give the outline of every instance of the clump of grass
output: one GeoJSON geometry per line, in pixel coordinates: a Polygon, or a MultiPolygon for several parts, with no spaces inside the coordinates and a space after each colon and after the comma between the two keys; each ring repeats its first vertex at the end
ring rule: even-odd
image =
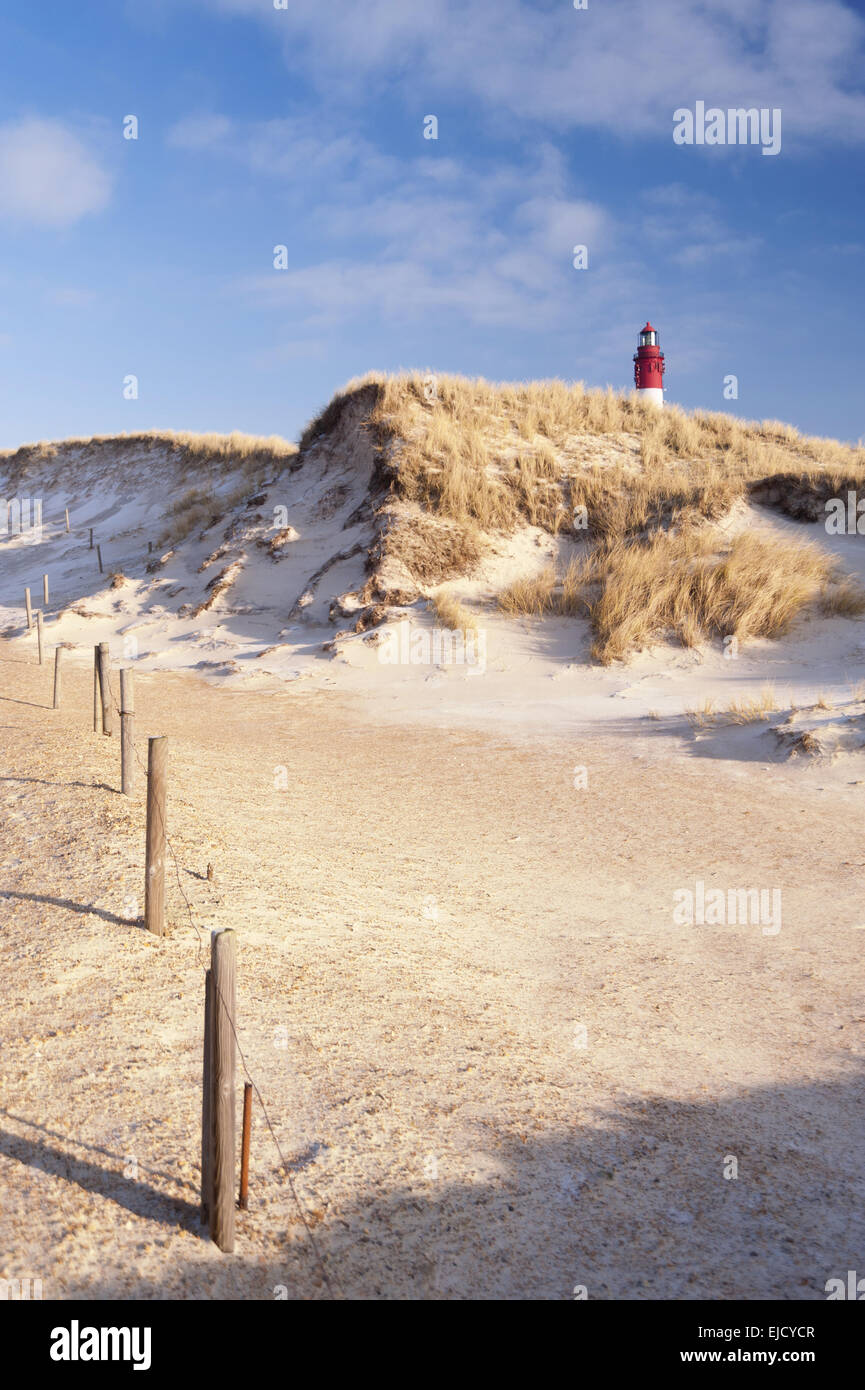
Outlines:
{"type": "Polygon", "coordinates": [[[717,553],[717,540],[705,530],[687,527],[676,533],[658,532],[641,542],[615,541],[596,557],[594,570],[598,592],[590,610],[594,636],[593,655],[604,664],[623,657],[654,639],[673,633],[690,645],[711,635],[734,635],[741,640],[751,637],[777,637],[787,632],[796,616],[825,590],[835,575],[836,561],[815,547],[748,532],[738,536],[724,553],[717,553]]]}
{"type": "Polygon", "coordinates": [[[733,699],[724,710],[718,710],[714,700],[708,696],[699,707],[685,711],[692,724],[699,728],[719,722],[726,724],[742,725],[765,720],[780,708],[772,685],[765,685],[758,695],[733,699]]]}
{"type": "Polygon", "coordinates": [[[417,581],[423,584],[435,584],[458,575],[464,576],[470,574],[480,560],[485,548],[481,531],[475,522],[468,520],[456,522],[443,518],[433,518],[421,511],[400,517],[385,532],[382,542],[382,554],[393,557],[403,562],[417,581]]]}
{"type": "Polygon", "coordinates": [[[513,530],[519,513],[513,492],[494,474],[483,433],[477,426],[449,424],[444,417],[439,417],[430,433],[406,442],[400,454],[397,478],[399,495],[407,500],[421,503],[437,513],[461,522],[473,522],[488,531],[513,530]]]}
{"type": "Polygon", "coordinates": [[[501,610],[512,616],[585,616],[590,606],[585,592],[593,576],[593,556],[590,554],[582,558],[572,558],[563,576],[559,580],[554,566],[548,566],[535,576],[519,579],[500,592],[497,601],[501,610]]]}
{"type": "Polygon", "coordinates": [[[718,539],[706,529],[686,525],[676,532],[658,531],[639,541],[613,540],[572,561],[560,580],[553,567],[513,583],[499,595],[499,606],[505,613],[538,616],[560,613],[589,615],[594,632],[592,655],[605,665],[670,634],[691,648],[712,636],[777,637],[788,631],[796,616],[834,583],[836,561],[813,546],[745,532],[720,551],[718,539]]]}
{"type": "Polygon", "coordinates": [[[865,613],[865,591],[855,577],[848,575],[840,578],[827,587],[821,599],[821,610],[826,616],[857,617],[865,613]]]}
{"type": "Polygon", "coordinates": [[[163,546],[170,543],[175,546],[196,530],[205,525],[214,515],[216,505],[212,490],[201,488],[191,488],[172,504],[167,513],[168,525],[159,540],[159,545],[163,546]]]}
{"type": "Polygon", "coordinates": [[[542,616],[553,611],[553,598],[557,582],[555,567],[549,566],[533,577],[518,579],[499,593],[497,601],[500,609],[511,616],[542,616]]]}
{"type": "Polygon", "coordinates": [[[744,697],[731,701],[724,713],[727,722],[739,725],[767,720],[772,713],[777,712],[780,707],[777,701],[774,689],[771,685],[766,685],[757,696],[744,697]]]}
{"type": "Polygon", "coordinates": [[[700,728],[714,721],[716,714],[715,700],[710,697],[706,697],[700,706],[686,710],[686,716],[694,726],[700,728]]]}
{"type": "Polygon", "coordinates": [[[715,519],[725,514],[740,493],[736,484],[717,467],[708,465],[697,471],[657,463],[636,477],[619,466],[592,469],[570,480],[570,498],[572,510],[581,506],[586,508],[589,535],[607,538],[632,536],[673,525],[684,519],[715,519]]]}
{"type": "Polygon", "coordinates": [[[475,615],[452,595],[445,592],[434,596],[431,601],[437,619],[442,627],[450,631],[477,631],[478,625],[475,615]]]}

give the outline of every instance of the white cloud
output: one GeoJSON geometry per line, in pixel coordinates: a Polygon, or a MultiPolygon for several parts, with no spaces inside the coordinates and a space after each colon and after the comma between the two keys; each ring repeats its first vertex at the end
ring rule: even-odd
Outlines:
{"type": "MultiPolygon", "coordinates": [[[[358,187],[347,203],[345,185],[338,186],[332,203],[319,203],[314,214],[330,254],[316,263],[245,280],[242,287],[258,302],[269,303],[317,327],[362,314],[402,321],[445,315],[470,323],[540,330],[564,326],[573,310],[601,292],[601,274],[576,271],[572,265],[573,246],[588,243],[591,259],[599,248],[612,244],[616,234],[613,218],[598,204],[544,191],[547,175],[515,168],[485,176],[467,168],[451,167],[449,185],[435,198],[418,165],[407,164],[397,179],[372,196],[367,187],[358,187]],[[350,247],[348,255],[339,255],[339,245],[350,247]]],[[[627,278],[627,268],[620,266],[616,283],[607,282],[603,293],[616,295],[627,278]]]]}
{"type": "Polygon", "coordinates": [[[236,160],[255,172],[283,179],[298,176],[340,178],[379,175],[396,168],[396,161],[380,155],[366,139],[354,132],[332,129],[325,131],[321,119],[316,117],[296,117],[241,123],[220,114],[200,114],[182,118],[168,133],[167,139],[170,146],[192,153],[216,155],[236,160]]]}
{"type": "Polygon", "coordinates": [[[278,183],[303,170],[304,228],[321,245],[318,262],[244,280],[255,300],[280,306],[316,328],[350,315],[373,312],[390,320],[444,313],[463,316],[472,323],[550,324],[561,321],[565,302],[574,290],[573,246],[588,244],[591,261],[615,242],[615,226],[609,214],[595,202],[573,197],[561,152],[541,142],[528,158],[477,170],[429,149],[403,160],[381,153],[365,139],[319,119],[298,118],[243,123],[212,115],[181,120],[168,136],[173,145],[218,159],[232,159],[256,174],[278,183]]]}
{"type": "Polygon", "coordinates": [[[13,221],[55,227],[72,224],[88,214],[100,211],[108,203],[111,187],[109,176],[79,138],[59,121],[32,118],[0,126],[0,216],[13,221]]]}
{"type": "Polygon", "coordinates": [[[400,85],[406,97],[426,114],[425,91],[475,96],[500,124],[508,114],[547,122],[563,131],[583,127],[606,128],[626,137],[671,139],[673,110],[701,98],[709,105],[782,107],[785,136],[861,141],[865,136],[865,94],[855,86],[865,53],[865,21],[840,0],[728,0],[722,5],[707,5],[704,0],[670,0],[654,5],[638,0],[593,4],[585,11],[575,11],[564,2],[542,10],[524,0],[374,0],[330,0],[325,17],[320,0],[292,0],[287,10],[275,11],[258,0],[218,0],[222,11],[266,19],[274,36],[282,38],[287,64],[316,77],[331,98],[368,89],[371,75],[383,74],[389,87],[400,85]]]}

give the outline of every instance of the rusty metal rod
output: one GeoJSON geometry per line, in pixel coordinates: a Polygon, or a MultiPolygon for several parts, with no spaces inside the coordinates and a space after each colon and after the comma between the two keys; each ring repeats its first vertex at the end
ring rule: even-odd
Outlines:
{"type": "Polygon", "coordinates": [[[244,1211],[248,1209],[249,1160],[250,1146],[252,1100],[252,1084],[246,1081],[244,1088],[242,1128],[241,1162],[239,1208],[244,1211]]]}

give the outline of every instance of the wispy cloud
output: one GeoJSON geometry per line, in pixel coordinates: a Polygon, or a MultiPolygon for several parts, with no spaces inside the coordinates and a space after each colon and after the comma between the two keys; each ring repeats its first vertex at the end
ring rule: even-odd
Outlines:
{"type": "MultiPolygon", "coordinates": [[[[320,126],[316,134],[304,130],[304,161],[320,174],[330,161],[346,161],[346,178],[322,180],[323,188],[305,213],[322,251],[314,262],[243,279],[241,288],[257,302],[282,307],[315,328],[372,311],[383,319],[402,320],[433,315],[460,316],[475,324],[552,328],[565,321],[569,296],[581,304],[591,292],[584,272],[573,269],[573,246],[588,245],[592,268],[616,242],[617,230],[610,213],[595,201],[573,195],[560,155],[550,147],[541,148],[533,158],[480,170],[451,159],[440,162],[435,154],[396,160],[365,144],[344,151],[337,136],[320,126]]],[[[213,154],[230,153],[271,178],[281,178],[283,152],[277,160],[261,160],[261,127],[234,127],[212,143],[213,154]]],[[[202,148],[198,134],[193,148],[202,148]]]]}
{"type": "Polygon", "coordinates": [[[316,77],[332,97],[354,96],[368,86],[371,74],[384,76],[390,88],[400,86],[410,102],[424,101],[424,91],[472,97],[500,121],[505,113],[547,122],[563,131],[582,127],[601,128],[641,139],[667,137],[674,109],[702,97],[709,105],[782,107],[785,135],[807,140],[831,138],[855,144],[865,139],[865,95],[857,84],[865,54],[865,23],[855,9],[836,0],[727,0],[719,7],[702,0],[666,0],[659,6],[631,0],[592,4],[583,12],[563,3],[543,9],[525,0],[371,0],[330,0],[325,23],[320,0],[294,0],[279,12],[260,0],[218,0],[219,10],[265,21],[283,45],[288,65],[316,77]]]}
{"type": "Polygon", "coordinates": [[[58,121],[33,118],[0,125],[0,217],[6,220],[34,225],[57,227],[73,224],[86,215],[101,211],[108,204],[111,188],[110,177],[96,157],[73,131],[58,121]]]}
{"type": "Polygon", "coordinates": [[[702,266],[713,260],[725,257],[742,258],[758,250],[763,244],[763,238],[756,235],[740,236],[731,231],[723,216],[723,206],[720,200],[679,183],[673,183],[646,190],[642,196],[643,212],[640,219],[640,233],[652,247],[669,258],[672,263],[682,268],[702,266]]]}
{"type": "Polygon", "coordinates": [[[338,178],[385,175],[396,171],[398,162],[380,153],[360,134],[331,126],[326,128],[320,117],[306,116],[242,122],[216,113],[198,113],[179,120],[168,132],[167,141],[170,147],[196,154],[218,155],[241,163],[254,172],[277,178],[303,176],[338,178]]]}

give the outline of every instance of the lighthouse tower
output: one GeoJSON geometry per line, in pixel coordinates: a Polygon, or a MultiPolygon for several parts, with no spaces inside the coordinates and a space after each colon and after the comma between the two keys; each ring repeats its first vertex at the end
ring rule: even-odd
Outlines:
{"type": "Polygon", "coordinates": [[[636,392],[638,397],[658,406],[663,407],[663,376],[665,368],[664,356],[658,345],[658,334],[648,321],[640,333],[638,349],[634,356],[634,371],[636,392]]]}

